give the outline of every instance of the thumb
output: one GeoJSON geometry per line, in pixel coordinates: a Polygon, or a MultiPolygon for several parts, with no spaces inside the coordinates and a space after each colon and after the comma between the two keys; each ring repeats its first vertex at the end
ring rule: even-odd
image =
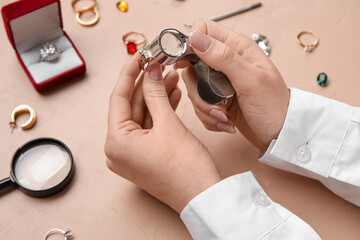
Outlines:
{"type": "Polygon", "coordinates": [[[145,73],[143,81],[143,93],[146,105],[153,120],[154,126],[158,122],[167,119],[168,115],[173,113],[173,112],[166,90],[165,84],[163,80],[161,65],[154,62],[150,66],[148,71],[145,73]]]}
{"type": "Polygon", "coordinates": [[[234,87],[238,86],[241,79],[248,79],[247,74],[250,67],[251,69],[251,65],[244,59],[232,48],[228,45],[202,33],[196,31],[192,31],[189,36],[189,40],[192,48],[198,57],[200,58],[211,67],[217,71],[224,73],[229,79],[232,83],[234,87]],[[237,70],[240,69],[240,71],[237,70]]]}

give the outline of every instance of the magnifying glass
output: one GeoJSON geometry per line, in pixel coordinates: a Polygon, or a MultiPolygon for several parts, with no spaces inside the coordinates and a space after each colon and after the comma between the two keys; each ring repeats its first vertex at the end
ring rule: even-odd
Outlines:
{"type": "Polygon", "coordinates": [[[74,175],[75,167],[72,154],[69,148],[59,140],[51,138],[39,138],[29,141],[19,148],[18,148],[13,157],[11,167],[10,176],[0,181],[0,191],[11,186],[16,186],[24,193],[33,197],[46,197],[57,193],[65,188],[71,181],[74,175]]]}
{"type": "Polygon", "coordinates": [[[188,37],[176,29],[169,28],[162,31],[158,37],[157,37],[148,45],[139,50],[140,55],[142,56],[140,60],[140,65],[144,71],[148,68],[152,61],[155,61],[164,65],[169,65],[173,64],[180,59],[187,56],[193,55],[191,58],[191,63],[194,67],[196,75],[198,92],[201,98],[206,102],[210,104],[220,104],[218,103],[226,104],[228,99],[232,97],[235,93],[234,89],[226,75],[211,68],[206,63],[196,56],[193,50],[192,50],[188,41],[188,37]]]}

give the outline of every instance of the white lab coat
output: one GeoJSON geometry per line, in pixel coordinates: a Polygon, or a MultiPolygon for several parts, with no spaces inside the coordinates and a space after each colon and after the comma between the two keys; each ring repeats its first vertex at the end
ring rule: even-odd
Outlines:
{"type": "MultiPolygon", "coordinates": [[[[278,139],[272,141],[269,147],[259,160],[271,166],[319,180],[335,194],[360,207],[360,108],[356,108],[340,102],[297,89],[292,88],[289,106],[286,118],[278,139]]],[[[199,240],[272,239],[280,240],[305,239],[320,239],[317,233],[306,223],[301,219],[282,206],[272,201],[266,194],[256,180],[251,172],[245,172],[227,178],[206,190],[191,200],[181,213],[181,218],[194,239],[199,240]]]]}

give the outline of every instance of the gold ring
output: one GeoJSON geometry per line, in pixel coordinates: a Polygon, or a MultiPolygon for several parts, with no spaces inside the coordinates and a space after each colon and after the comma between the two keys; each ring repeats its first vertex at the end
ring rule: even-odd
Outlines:
{"type": "Polygon", "coordinates": [[[297,41],[300,46],[304,48],[304,51],[309,52],[313,51],[317,46],[319,42],[319,39],[317,35],[312,32],[308,31],[301,31],[297,36],[297,41]],[[300,39],[302,35],[305,35],[303,34],[308,34],[313,36],[315,39],[316,40],[312,43],[308,45],[307,45],[303,43],[302,43],[300,39]]]}
{"type": "Polygon", "coordinates": [[[26,105],[19,105],[12,111],[11,118],[11,122],[9,122],[10,126],[12,129],[16,127],[16,116],[21,113],[26,113],[27,111],[30,115],[30,116],[29,120],[25,123],[21,125],[22,130],[29,129],[35,124],[36,120],[36,114],[35,112],[30,106],[26,105]]]}
{"type": "Polygon", "coordinates": [[[125,45],[126,45],[130,42],[132,42],[137,46],[141,45],[145,45],[146,41],[145,35],[143,33],[134,31],[130,31],[132,32],[127,32],[129,33],[124,34],[122,38],[125,45]],[[130,36],[133,35],[137,35],[141,37],[141,39],[137,41],[133,39],[128,39],[129,35],[130,36]]]}
{"type": "Polygon", "coordinates": [[[143,47],[146,43],[146,39],[144,34],[140,32],[132,31],[123,35],[122,39],[124,44],[126,45],[128,53],[132,55],[136,53],[139,46],[143,47]],[[128,38],[132,35],[136,36],[134,35],[140,36],[140,38],[139,40],[128,38]]]}
{"type": "Polygon", "coordinates": [[[77,8],[75,7],[76,3],[80,0],[72,0],[71,4],[73,9],[77,12],[82,13],[80,12],[90,11],[88,10],[93,9],[95,8],[97,4],[96,0],[87,0],[90,1],[94,2],[90,5],[86,7],[82,8],[77,8]]]}
{"type": "Polygon", "coordinates": [[[99,21],[99,12],[95,9],[93,8],[86,11],[80,12],[78,12],[76,14],[76,19],[78,22],[80,24],[84,26],[91,26],[95,24],[99,21]],[[81,15],[85,12],[91,12],[95,14],[94,20],[93,18],[92,20],[86,22],[86,21],[81,20],[81,15]]]}

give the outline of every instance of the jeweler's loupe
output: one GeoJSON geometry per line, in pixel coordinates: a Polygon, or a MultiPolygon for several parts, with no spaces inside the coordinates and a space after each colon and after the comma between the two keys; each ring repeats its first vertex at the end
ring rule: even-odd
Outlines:
{"type": "Polygon", "coordinates": [[[217,104],[221,103],[226,104],[228,99],[232,97],[235,93],[235,91],[228,78],[224,74],[213,69],[206,64],[206,63],[196,56],[194,52],[191,48],[188,41],[188,37],[179,31],[178,30],[169,28],[162,31],[159,36],[148,45],[142,48],[139,52],[142,58],[140,60],[140,65],[144,71],[147,69],[153,61],[157,62],[164,65],[169,65],[173,64],[180,59],[184,57],[188,57],[195,70],[197,81],[198,92],[201,98],[206,102],[210,104],[217,104]]]}
{"type": "Polygon", "coordinates": [[[75,169],[72,153],[66,145],[57,139],[49,138],[38,138],[28,142],[19,148],[15,153],[12,160],[11,167],[10,177],[7,178],[0,181],[0,191],[8,187],[13,186],[17,187],[26,194],[35,197],[46,197],[57,193],[65,188],[71,181],[74,175],[75,169]]]}

